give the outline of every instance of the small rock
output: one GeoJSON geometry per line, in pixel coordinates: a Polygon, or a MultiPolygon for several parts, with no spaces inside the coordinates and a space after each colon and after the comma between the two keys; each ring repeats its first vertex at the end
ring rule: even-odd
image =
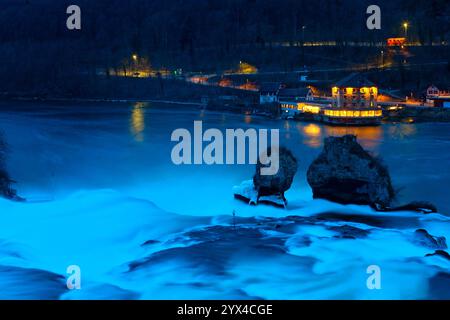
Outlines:
{"type": "Polygon", "coordinates": [[[392,208],[387,208],[379,211],[414,211],[424,213],[426,214],[431,213],[435,213],[438,211],[436,206],[429,202],[423,201],[415,201],[408,204],[392,208]]]}
{"type": "Polygon", "coordinates": [[[449,253],[445,252],[447,251],[441,250],[436,250],[434,253],[430,254],[426,254],[426,257],[435,256],[441,257],[450,261],[450,257],[449,253]]]}
{"type": "Polygon", "coordinates": [[[422,246],[424,246],[433,249],[445,249],[447,248],[446,239],[445,237],[438,237],[430,235],[426,230],[422,229],[417,229],[414,233],[414,234],[413,242],[422,246]]]}
{"type": "Polygon", "coordinates": [[[160,241],[156,240],[149,240],[145,241],[142,245],[141,243],[141,246],[145,246],[152,245],[160,243],[160,241]]]}
{"type": "Polygon", "coordinates": [[[337,237],[351,239],[362,238],[366,238],[369,233],[369,231],[358,228],[348,225],[344,225],[342,226],[333,226],[329,228],[331,230],[339,233],[340,235],[337,237]]]}

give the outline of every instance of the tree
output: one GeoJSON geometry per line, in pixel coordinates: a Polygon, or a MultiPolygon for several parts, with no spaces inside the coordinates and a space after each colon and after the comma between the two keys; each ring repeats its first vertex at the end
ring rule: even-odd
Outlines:
{"type": "Polygon", "coordinates": [[[3,133],[0,133],[0,196],[3,197],[10,199],[17,199],[16,191],[12,189],[11,184],[12,184],[12,180],[10,179],[9,175],[6,170],[5,158],[6,158],[7,145],[3,137],[3,133]]]}

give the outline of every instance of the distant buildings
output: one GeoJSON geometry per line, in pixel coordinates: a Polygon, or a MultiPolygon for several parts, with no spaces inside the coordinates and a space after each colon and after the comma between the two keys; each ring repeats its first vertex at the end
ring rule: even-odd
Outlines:
{"type": "Polygon", "coordinates": [[[262,83],[260,89],[260,104],[263,104],[278,103],[278,94],[282,87],[280,82],[270,82],[268,83],[262,83]]]}
{"type": "Polygon", "coordinates": [[[278,95],[278,99],[280,102],[283,101],[302,101],[300,100],[309,101],[313,101],[314,99],[312,90],[310,88],[304,87],[306,88],[284,88],[280,89],[278,95]]]}
{"type": "Polygon", "coordinates": [[[426,99],[428,103],[432,103],[434,107],[441,107],[450,108],[450,89],[448,90],[442,90],[437,87],[438,86],[432,85],[430,86],[429,86],[426,92],[426,99]]]}
{"type": "Polygon", "coordinates": [[[307,88],[297,89],[283,89],[279,91],[279,97],[281,113],[282,117],[301,117],[334,124],[355,125],[372,125],[380,123],[382,115],[382,109],[377,105],[378,89],[376,85],[365,78],[360,74],[354,73],[337,82],[331,89],[331,99],[314,99],[311,89],[307,88]]]}
{"type": "Polygon", "coordinates": [[[399,47],[404,46],[404,45],[406,42],[406,38],[402,37],[398,37],[400,38],[388,38],[387,41],[387,46],[390,47],[399,47]]]}
{"type": "Polygon", "coordinates": [[[314,98],[312,90],[306,87],[304,88],[291,88],[281,89],[279,92],[279,100],[281,112],[282,117],[287,118],[306,113],[311,114],[318,114],[322,105],[314,102],[314,98]]]}

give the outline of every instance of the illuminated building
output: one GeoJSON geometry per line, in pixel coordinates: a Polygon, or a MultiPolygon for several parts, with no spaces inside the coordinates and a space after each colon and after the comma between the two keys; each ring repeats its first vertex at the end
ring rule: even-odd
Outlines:
{"type": "Polygon", "coordinates": [[[313,94],[310,88],[290,88],[279,90],[278,96],[278,100],[280,101],[281,114],[283,118],[287,118],[302,114],[319,114],[321,109],[322,105],[314,102],[313,94]]]}
{"type": "Polygon", "coordinates": [[[320,99],[314,97],[310,88],[294,89],[283,89],[279,91],[279,97],[281,116],[283,118],[294,118],[308,120],[319,121],[331,124],[346,125],[376,125],[380,124],[383,115],[382,110],[377,104],[378,94],[378,89],[376,85],[368,80],[358,73],[354,73],[341,80],[334,85],[331,90],[331,99],[327,98],[320,99]]]}
{"type": "Polygon", "coordinates": [[[356,125],[372,125],[381,123],[382,111],[377,105],[378,89],[375,84],[371,82],[358,73],[353,73],[335,84],[332,89],[332,107],[322,108],[322,121],[333,124],[356,125]]]}
{"type": "Polygon", "coordinates": [[[390,47],[399,47],[404,46],[406,42],[406,38],[402,37],[400,38],[388,38],[387,41],[387,46],[390,47]]]}
{"type": "Polygon", "coordinates": [[[448,90],[444,90],[438,89],[438,87],[434,85],[430,85],[432,86],[429,86],[426,92],[426,99],[427,103],[431,103],[434,107],[439,107],[450,108],[450,89],[448,90]]]}

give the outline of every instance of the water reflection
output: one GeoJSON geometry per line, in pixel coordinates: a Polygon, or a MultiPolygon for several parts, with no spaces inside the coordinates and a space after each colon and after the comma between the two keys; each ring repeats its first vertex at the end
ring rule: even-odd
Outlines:
{"type": "Polygon", "coordinates": [[[144,110],[148,103],[141,102],[137,102],[133,107],[133,109],[131,115],[130,126],[130,130],[134,137],[135,141],[139,142],[143,142],[144,141],[145,119],[145,115],[144,110]]]}
{"type": "Polygon", "coordinates": [[[390,136],[390,137],[394,138],[401,139],[411,136],[413,136],[417,133],[417,129],[416,125],[412,124],[398,124],[396,125],[390,126],[388,131],[390,136]]]}
{"type": "Polygon", "coordinates": [[[290,122],[286,120],[284,123],[284,129],[287,131],[291,130],[290,129],[290,122]]]}
{"type": "Polygon", "coordinates": [[[321,147],[323,138],[322,135],[322,129],[319,125],[312,123],[311,123],[303,127],[299,126],[297,128],[303,132],[304,138],[304,144],[305,144],[313,148],[317,148],[321,147]]]}
{"type": "Polygon", "coordinates": [[[383,130],[382,126],[353,127],[346,127],[330,126],[325,127],[326,136],[341,136],[345,135],[350,134],[357,136],[358,141],[364,148],[373,149],[377,148],[380,144],[383,138],[383,130]]]}

